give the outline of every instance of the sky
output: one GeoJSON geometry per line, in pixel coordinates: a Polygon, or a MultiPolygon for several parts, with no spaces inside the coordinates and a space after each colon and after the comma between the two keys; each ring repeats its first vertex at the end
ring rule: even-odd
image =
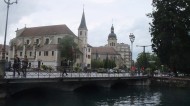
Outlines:
{"type": "MultiPolygon", "coordinates": [[[[138,54],[143,51],[143,47],[138,47],[135,45],[140,45],[142,46],[147,45],[151,45],[151,36],[149,30],[150,26],[149,24],[153,20],[149,18],[145,14],[151,13],[153,8],[151,4],[153,0],[18,0],[18,3],[10,5],[8,23],[7,37],[6,44],[9,44],[10,39],[14,38],[16,35],[15,31],[22,28],[27,27],[32,27],[52,25],[66,24],[77,36],[78,32],[78,28],[81,20],[83,9],[84,8],[85,15],[88,32],[88,42],[91,46],[95,47],[102,46],[106,45],[107,43],[108,36],[111,31],[111,26],[113,24],[118,43],[125,43],[131,45],[130,39],[129,38],[129,34],[132,33],[135,35],[135,40],[133,44],[133,59],[136,59],[138,54]]],[[[7,6],[4,0],[0,0],[0,43],[2,44],[4,43],[5,29],[6,14],[7,10],[7,6]]],[[[147,47],[145,52],[152,52],[151,47],[147,47]]],[[[16,0],[11,0],[9,1],[13,2],[16,0]]]]}

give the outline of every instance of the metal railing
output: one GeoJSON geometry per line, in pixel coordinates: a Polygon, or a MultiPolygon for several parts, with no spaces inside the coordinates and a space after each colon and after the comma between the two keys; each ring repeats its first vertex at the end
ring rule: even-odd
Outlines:
{"type": "Polygon", "coordinates": [[[111,72],[105,73],[107,72],[102,73],[94,72],[79,72],[81,71],[76,72],[71,69],[67,68],[66,69],[66,73],[63,68],[61,71],[60,69],[55,71],[56,70],[41,70],[37,68],[33,68],[35,69],[27,69],[26,76],[24,76],[22,71],[20,70],[19,69],[20,74],[19,76],[17,72],[15,72],[15,76],[13,76],[13,70],[9,71],[6,72],[6,74],[5,79],[18,78],[71,78],[84,77],[88,78],[86,77],[92,77],[90,78],[95,77],[128,77],[141,76],[145,76],[147,75],[142,75],[142,73],[138,74],[133,74],[126,72],[113,72],[109,73],[111,72]]]}

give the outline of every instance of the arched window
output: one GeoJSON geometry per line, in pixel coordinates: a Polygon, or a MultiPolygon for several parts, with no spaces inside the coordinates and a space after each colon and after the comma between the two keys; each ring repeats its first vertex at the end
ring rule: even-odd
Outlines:
{"type": "Polygon", "coordinates": [[[49,44],[49,39],[47,38],[46,37],[45,44],[49,44]]]}
{"type": "Polygon", "coordinates": [[[31,42],[28,40],[25,42],[28,44],[31,42]]]}
{"type": "Polygon", "coordinates": [[[36,43],[38,46],[39,42],[39,39],[36,39],[36,43]]]}

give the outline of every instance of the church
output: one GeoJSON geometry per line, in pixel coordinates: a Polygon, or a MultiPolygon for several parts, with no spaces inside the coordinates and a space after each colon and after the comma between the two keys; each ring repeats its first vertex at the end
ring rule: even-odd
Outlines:
{"type": "Polygon", "coordinates": [[[107,44],[105,46],[97,47],[93,47],[92,50],[92,58],[93,56],[92,60],[96,59],[97,55],[98,55],[100,60],[102,61],[106,59],[107,56],[110,60],[114,60],[116,64],[116,67],[121,68],[119,67],[127,66],[125,67],[130,68],[131,64],[130,56],[131,57],[130,45],[123,43],[118,43],[117,40],[117,36],[114,31],[114,27],[112,23],[111,30],[111,31],[109,35],[108,34],[107,44]]]}
{"type": "Polygon", "coordinates": [[[50,66],[51,67],[55,69],[62,64],[63,60],[61,57],[61,54],[59,44],[61,39],[67,36],[70,36],[74,38],[74,41],[78,46],[80,52],[76,54],[76,60],[74,64],[74,66],[78,66],[84,68],[84,67],[91,68],[91,49],[92,47],[87,43],[88,35],[88,30],[86,25],[85,14],[83,9],[83,11],[81,21],[81,22],[78,29],[78,36],[75,35],[65,24],[59,25],[44,26],[32,27],[29,28],[25,27],[21,29],[17,29],[16,32],[16,37],[12,39],[9,43],[10,48],[9,51],[9,56],[8,60],[12,62],[13,63],[14,56],[16,55],[22,60],[26,54],[27,58],[28,56],[29,63],[29,67],[34,68],[38,68],[42,65],[50,66]]]}
{"type": "MultiPolygon", "coordinates": [[[[130,47],[128,44],[120,43],[117,42],[117,37],[115,33],[114,32],[114,28],[113,24],[111,27],[111,31],[109,35],[107,40],[108,42],[105,46],[97,47],[92,47],[92,46],[88,44],[88,29],[86,23],[84,9],[83,11],[81,21],[78,28],[78,36],[75,35],[65,24],[59,25],[44,26],[32,27],[29,28],[25,27],[21,29],[17,29],[16,32],[16,37],[12,39],[9,43],[9,56],[8,61],[14,62],[13,61],[15,55],[16,55],[22,60],[26,54],[27,58],[28,56],[29,63],[29,67],[34,68],[38,68],[42,65],[50,66],[51,67],[55,69],[57,68],[55,67],[61,66],[64,60],[61,56],[60,45],[60,40],[66,36],[70,36],[74,38],[74,42],[78,45],[79,53],[76,53],[76,58],[75,62],[71,63],[75,66],[74,67],[78,66],[82,68],[86,67],[91,70],[91,60],[98,59],[105,60],[106,57],[115,61],[115,62],[118,68],[119,67],[125,66],[129,68],[130,66],[130,47]]],[[[68,61],[71,62],[73,61],[68,61]]]]}

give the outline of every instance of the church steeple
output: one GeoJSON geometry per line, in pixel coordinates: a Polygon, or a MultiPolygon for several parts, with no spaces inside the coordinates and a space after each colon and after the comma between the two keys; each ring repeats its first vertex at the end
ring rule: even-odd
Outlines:
{"type": "Polygon", "coordinates": [[[88,30],[86,24],[85,15],[84,10],[83,8],[83,12],[81,21],[80,25],[78,29],[88,30]]]}
{"type": "Polygon", "coordinates": [[[111,32],[112,33],[114,33],[114,28],[112,23],[111,32]]]}

